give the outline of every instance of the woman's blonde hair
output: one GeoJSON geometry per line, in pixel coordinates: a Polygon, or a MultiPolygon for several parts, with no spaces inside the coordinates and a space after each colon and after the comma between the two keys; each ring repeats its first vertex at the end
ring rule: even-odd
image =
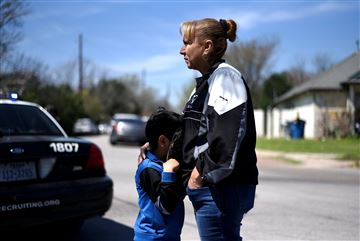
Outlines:
{"type": "Polygon", "coordinates": [[[231,19],[226,20],[222,19],[218,20],[210,18],[205,18],[205,19],[189,21],[183,22],[180,27],[180,32],[185,40],[194,40],[196,36],[199,41],[211,40],[213,42],[214,50],[208,57],[208,61],[211,63],[216,61],[222,58],[227,48],[227,39],[232,42],[234,42],[236,38],[237,25],[235,21],[231,19]]]}

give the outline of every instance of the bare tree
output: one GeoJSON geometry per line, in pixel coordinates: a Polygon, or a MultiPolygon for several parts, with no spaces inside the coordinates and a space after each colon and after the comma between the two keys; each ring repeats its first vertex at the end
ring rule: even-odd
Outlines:
{"type": "Polygon", "coordinates": [[[225,56],[228,62],[241,71],[246,77],[247,82],[251,90],[261,85],[264,78],[265,71],[270,67],[271,63],[271,59],[277,46],[279,42],[277,38],[265,38],[261,39],[255,39],[248,42],[242,42],[230,46],[225,56]]]}
{"type": "Polygon", "coordinates": [[[176,105],[176,110],[180,112],[184,109],[185,105],[188,101],[192,92],[195,87],[195,83],[193,79],[192,79],[189,81],[182,87],[180,92],[179,93],[180,97],[179,98],[179,102],[177,106],[176,105]]]}
{"type": "Polygon", "coordinates": [[[306,70],[306,61],[302,58],[297,58],[296,61],[296,63],[287,71],[289,80],[292,84],[294,86],[298,85],[307,81],[311,78],[311,74],[306,70]]]}
{"type": "Polygon", "coordinates": [[[40,84],[44,84],[48,82],[50,78],[50,73],[47,66],[43,63],[34,59],[23,54],[17,53],[2,63],[2,69],[0,72],[0,88],[4,91],[10,91],[8,90],[16,91],[20,94],[26,89],[34,90],[40,88],[40,84]]]}
{"type": "Polygon", "coordinates": [[[58,84],[62,83],[63,85],[64,83],[70,85],[74,90],[77,86],[77,73],[78,75],[77,68],[77,64],[76,60],[71,60],[58,66],[53,70],[53,81],[58,84]]]}
{"type": "Polygon", "coordinates": [[[28,9],[24,2],[19,0],[1,0],[0,3],[0,58],[2,63],[6,55],[12,51],[15,44],[21,40],[21,33],[19,29],[22,24],[22,17],[28,13],[28,9]]]}
{"type": "Polygon", "coordinates": [[[345,111],[334,111],[327,109],[329,108],[324,108],[320,113],[320,117],[317,121],[317,126],[319,127],[317,130],[317,137],[320,138],[330,138],[328,137],[337,138],[343,138],[347,136],[351,133],[351,116],[349,112],[345,111]]]}
{"type": "Polygon", "coordinates": [[[315,74],[317,74],[323,72],[332,67],[334,63],[331,56],[329,54],[325,53],[319,53],[315,55],[312,62],[315,70],[315,74]]]}
{"type": "Polygon", "coordinates": [[[298,57],[297,56],[296,61],[293,66],[289,68],[288,73],[288,77],[291,82],[293,85],[297,85],[308,81],[314,76],[327,70],[333,66],[334,62],[329,54],[323,53],[316,53],[312,60],[312,67],[313,71],[309,71],[306,67],[306,63],[307,63],[304,58],[298,57]]]}
{"type": "MultiPolygon", "coordinates": [[[[78,75],[79,75],[78,68],[78,62],[75,58],[61,65],[57,66],[53,72],[54,80],[55,83],[64,83],[69,84],[72,88],[77,89],[79,80],[78,75]]],[[[102,68],[97,65],[89,59],[84,59],[83,75],[84,81],[83,85],[84,89],[94,86],[100,80],[102,76],[106,75],[106,71],[102,68]]]]}

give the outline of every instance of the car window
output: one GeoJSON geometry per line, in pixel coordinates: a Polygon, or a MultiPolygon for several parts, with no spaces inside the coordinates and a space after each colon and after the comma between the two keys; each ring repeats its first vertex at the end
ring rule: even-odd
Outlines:
{"type": "Polygon", "coordinates": [[[78,119],[76,122],[80,124],[91,124],[91,120],[90,119],[86,119],[82,118],[83,119],[78,119]]]}
{"type": "Polygon", "coordinates": [[[0,107],[0,135],[6,136],[11,135],[63,135],[62,133],[47,115],[38,108],[33,106],[11,105],[3,104],[0,107]]]}
{"type": "Polygon", "coordinates": [[[144,124],[144,122],[142,120],[138,119],[119,119],[116,121],[119,121],[131,124],[144,124]]]}

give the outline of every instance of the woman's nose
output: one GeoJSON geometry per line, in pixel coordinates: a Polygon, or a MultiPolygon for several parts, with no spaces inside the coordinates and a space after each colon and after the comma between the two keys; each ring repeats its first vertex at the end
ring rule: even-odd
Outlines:
{"type": "Polygon", "coordinates": [[[185,54],[185,49],[183,45],[180,49],[180,54],[183,55],[185,54]]]}

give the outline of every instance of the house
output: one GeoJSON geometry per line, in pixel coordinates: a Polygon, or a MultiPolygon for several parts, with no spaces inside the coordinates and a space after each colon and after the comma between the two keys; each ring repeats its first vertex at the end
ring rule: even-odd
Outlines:
{"type": "Polygon", "coordinates": [[[266,124],[266,136],[271,138],[284,137],[287,135],[287,124],[292,121],[297,117],[305,121],[304,134],[304,138],[318,139],[318,138],[334,136],[338,137],[347,135],[354,132],[355,122],[360,123],[360,53],[358,50],[326,71],[321,73],[308,81],[293,88],[283,95],[276,99],[275,104],[266,114],[267,123],[266,124]]]}

